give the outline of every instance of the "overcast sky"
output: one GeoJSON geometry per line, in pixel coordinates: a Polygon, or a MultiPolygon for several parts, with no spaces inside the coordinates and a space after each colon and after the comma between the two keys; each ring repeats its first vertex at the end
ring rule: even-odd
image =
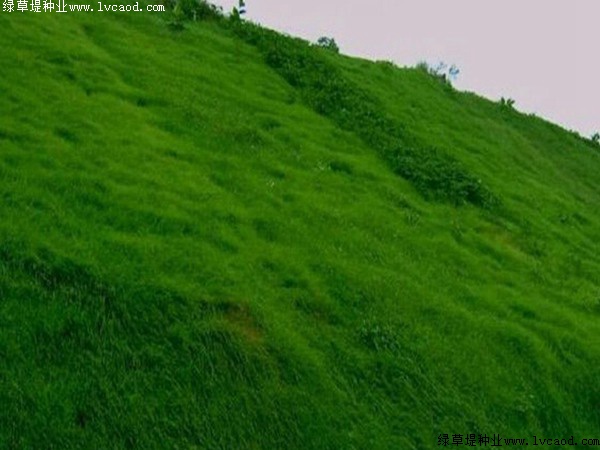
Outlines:
{"type": "MultiPolygon", "coordinates": [[[[430,63],[442,61],[459,66],[461,72],[454,84],[458,89],[472,91],[492,99],[498,99],[502,96],[515,99],[518,110],[532,112],[588,136],[600,129],[600,0],[312,0],[246,0],[249,20],[313,41],[322,36],[334,36],[343,53],[374,59],[384,59],[410,66],[424,60],[430,63]]],[[[212,0],[228,12],[238,0],[212,0]]]]}

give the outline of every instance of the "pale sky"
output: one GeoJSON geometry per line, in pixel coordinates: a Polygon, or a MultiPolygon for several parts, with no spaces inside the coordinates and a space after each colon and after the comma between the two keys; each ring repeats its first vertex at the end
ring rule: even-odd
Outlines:
{"type": "MultiPolygon", "coordinates": [[[[494,100],[503,96],[515,99],[517,110],[534,113],[588,136],[600,129],[600,0],[295,0],[246,0],[248,19],[278,30],[313,41],[322,36],[334,37],[343,53],[375,60],[390,60],[402,66],[411,66],[422,60],[432,63],[442,61],[459,66],[461,72],[454,84],[460,90],[472,91],[494,100]]],[[[228,13],[238,0],[213,0],[228,13]]]]}

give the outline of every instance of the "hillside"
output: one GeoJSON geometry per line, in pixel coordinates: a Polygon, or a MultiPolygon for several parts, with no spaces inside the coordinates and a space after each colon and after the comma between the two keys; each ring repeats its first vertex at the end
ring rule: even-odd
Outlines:
{"type": "Polygon", "coordinates": [[[0,14],[0,268],[0,449],[130,448],[279,449],[435,449],[440,434],[500,434],[504,437],[600,438],[600,151],[590,142],[545,121],[457,90],[422,71],[347,57],[251,25],[215,18],[180,24],[168,13],[0,14]]]}

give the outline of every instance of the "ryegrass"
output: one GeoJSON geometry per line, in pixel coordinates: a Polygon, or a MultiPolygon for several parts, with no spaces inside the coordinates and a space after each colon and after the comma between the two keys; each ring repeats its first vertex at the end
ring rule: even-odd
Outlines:
{"type": "Polygon", "coordinates": [[[401,126],[418,149],[438,148],[469,173],[477,174],[502,201],[502,208],[486,209],[427,200],[412,180],[397,176],[375,144],[307,101],[305,92],[264,62],[264,54],[218,21],[186,23],[183,30],[173,32],[168,16],[141,14],[0,14],[0,258],[0,448],[436,448],[438,433],[469,433],[593,437],[599,424],[600,284],[598,155],[582,140],[541,120],[456,91],[417,71],[347,58],[316,48],[310,50],[363,95],[376,114],[401,126]]]}

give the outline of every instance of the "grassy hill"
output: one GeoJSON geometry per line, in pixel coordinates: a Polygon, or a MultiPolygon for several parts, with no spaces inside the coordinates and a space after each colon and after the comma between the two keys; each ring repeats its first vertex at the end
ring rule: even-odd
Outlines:
{"type": "Polygon", "coordinates": [[[439,434],[500,434],[504,437],[600,438],[600,152],[592,143],[543,120],[456,90],[423,71],[346,57],[254,26],[215,18],[173,26],[171,13],[0,13],[0,406],[0,448],[435,449],[439,434]]]}

